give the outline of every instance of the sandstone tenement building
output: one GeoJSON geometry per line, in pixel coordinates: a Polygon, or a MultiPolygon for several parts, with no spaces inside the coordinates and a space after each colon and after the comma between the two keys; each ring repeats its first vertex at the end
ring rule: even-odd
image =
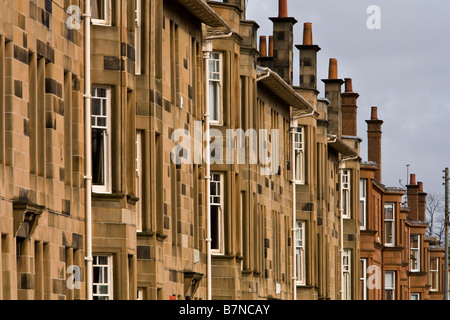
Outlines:
{"type": "Polygon", "coordinates": [[[383,186],[381,179],[381,122],[374,107],[368,126],[369,162],[360,159],[361,138],[357,135],[357,93],[353,92],[353,80],[339,78],[337,59],[331,59],[322,97],[319,92],[317,67],[320,48],[313,40],[312,23],[303,23],[303,42],[294,48],[294,30],[299,22],[288,14],[287,0],[279,0],[279,15],[271,18],[274,34],[258,36],[258,23],[246,19],[246,1],[162,0],[91,0],[90,13],[85,11],[86,0],[0,0],[0,300],[86,300],[123,300],[218,299],[241,300],[274,299],[287,300],[442,299],[444,251],[425,235],[426,222],[425,213],[426,194],[414,175],[406,190],[383,186]],[[79,7],[80,27],[68,25],[79,7]],[[294,86],[293,71],[300,64],[299,86],[294,86]],[[294,49],[300,50],[300,61],[294,61],[294,49]],[[212,163],[202,154],[209,150],[212,163]],[[209,135],[214,143],[206,147],[209,135]]]}

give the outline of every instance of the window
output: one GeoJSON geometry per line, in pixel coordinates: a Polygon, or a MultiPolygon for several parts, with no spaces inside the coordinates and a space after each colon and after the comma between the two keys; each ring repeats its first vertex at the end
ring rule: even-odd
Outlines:
{"type": "Polygon", "coordinates": [[[142,232],[142,227],[143,205],[143,178],[144,180],[143,171],[143,156],[142,131],[137,131],[136,138],[136,195],[139,199],[136,205],[136,228],[137,232],[142,232]]]}
{"type": "Polygon", "coordinates": [[[212,124],[219,124],[221,120],[222,102],[222,54],[216,52],[212,52],[208,64],[208,79],[209,101],[209,106],[210,120],[212,124]]]}
{"type": "Polygon", "coordinates": [[[111,193],[111,167],[110,163],[111,155],[111,142],[110,138],[111,134],[111,121],[110,117],[111,95],[110,88],[93,86],[92,93],[92,161],[93,183],[93,191],[97,193],[111,193]]]}
{"type": "Polygon", "coordinates": [[[306,285],[305,276],[305,263],[306,265],[305,258],[305,222],[301,221],[297,221],[296,225],[295,236],[296,260],[296,281],[297,285],[306,285]]]}
{"type": "Polygon", "coordinates": [[[390,204],[385,204],[384,209],[385,233],[385,246],[391,246],[391,247],[395,246],[395,205],[392,203],[388,203],[390,204]]]}
{"type": "Polygon", "coordinates": [[[344,250],[343,253],[342,261],[343,275],[343,284],[342,282],[343,289],[343,293],[342,300],[351,300],[351,251],[349,250],[344,250]]]}
{"type": "Polygon", "coordinates": [[[136,76],[141,74],[142,48],[141,43],[142,45],[142,36],[141,31],[142,25],[141,27],[142,19],[142,10],[141,6],[142,4],[142,0],[135,0],[135,53],[136,51],[135,60],[135,72],[136,76]]]}
{"type": "Polygon", "coordinates": [[[395,273],[392,271],[386,271],[385,274],[385,300],[395,300],[395,273]]]}
{"type": "Polygon", "coordinates": [[[111,0],[92,0],[91,5],[92,23],[96,25],[103,25],[110,26],[111,24],[111,0]]]}
{"type": "Polygon", "coordinates": [[[305,156],[304,133],[304,127],[299,127],[295,129],[294,136],[294,167],[295,173],[294,177],[297,184],[304,184],[305,164],[305,156]]]}
{"type": "Polygon", "coordinates": [[[94,300],[113,300],[113,296],[112,263],[112,256],[100,255],[95,255],[93,258],[93,296],[94,300]]]}
{"type": "Polygon", "coordinates": [[[345,219],[349,219],[351,218],[350,205],[350,171],[348,170],[343,170],[342,173],[341,177],[342,206],[342,217],[345,219]]]}
{"type": "Polygon", "coordinates": [[[431,291],[439,291],[439,258],[431,258],[430,263],[430,277],[431,291]]]}
{"type": "Polygon", "coordinates": [[[210,191],[210,204],[211,218],[210,222],[211,226],[211,240],[212,238],[211,248],[213,253],[222,254],[223,252],[223,207],[224,203],[223,192],[223,174],[211,174],[210,191]]]}
{"type": "Polygon", "coordinates": [[[409,300],[420,300],[420,293],[411,293],[411,299],[409,300]]]}
{"type": "Polygon", "coordinates": [[[360,226],[360,230],[366,230],[367,226],[366,223],[367,223],[366,219],[367,215],[367,200],[366,202],[367,196],[367,180],[365,179],[360,179],[360,226]]]}
{"type": "Polygon", "coordinates": [[[360,286],[361,296],[362,300],[367,300],[367,259],[360,259],[360,286]]]}
{"type": "Polygon", "coordinates": [[[135,300],[142,301],[144,300],[144,296],[145,290],[144,288],[138,288],[137,293],[137,299],[135,300]]]}
{"type": "Polygon", "coordinates": [[[410,257],[411,261],[410,264],[411,272],[419,272],[420,270],[420,235],[411,235],[410,240],[410,257]]]}

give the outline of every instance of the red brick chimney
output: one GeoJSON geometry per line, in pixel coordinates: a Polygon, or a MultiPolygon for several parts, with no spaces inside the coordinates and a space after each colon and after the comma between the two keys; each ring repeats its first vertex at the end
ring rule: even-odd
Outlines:
{"type": "Polygon", "coordinates": [[[287,0],[279,0],[279,13],[278,17],[270,18],[273,23],[273,54],[272,69],[282,77],[289,85],[293,85],[293,28],[297,21],[294,17],[289,17],[288,13],[287,0]]]}
{"type": "Polygon", "coordinates": [[[422,182],[418,182],[418,220],[421,221],[425,222],[426,220],[426,202],[427,192],[426,194],[423,190],[423,184],[422,182]]]}
{"type": "Polygon", "coordinates": [[[419,221],[419,190],[420,186],[416,183],[416,178],[415,174],[411,174],[410,177],[410,181],[409,185],[405,186],[407,187],[407,194],[408,206],[410,210],[408,216],[409,219],[413,221],[419,221]]]}
{"type": "Polygon", "coordinates": [[[384,121],[378,119],[378,107],[372,107],[371,119],[365,121],[368,125],[368,161],[376,162],[379,166],[375,174],[375,178],[378,182],[382,183],[382,144],[381,146],[382,140],[382,132],[381,128],[384,121]]]}
{"type": "Polygon", "coordinates": [[[265,36],[260,36],[260,54],[262,57],[266,57],[267,55],[267,37],[265,36]]]}
{"type": "Polygon", "coordinates": [[[317,53],[322,49],[318,46],[313,44],[312,23],[304,23],[303,45],[296,45],[296,47],[300,53],[300,88],[303,90],[313,90],[318,96],[319,92],[317,90],[317,53]]]}
{"type": "Polygon", "coordinates": [[[351,136],[357,137],[357,99],[359,98],[359,94],[353,92],[353,88],[352,79],[346,77],[345,82],[345,92],[341,94],[342,98],[342,135],[351,136]]]}
{"type": "Polygon", "coordinates": [[[330,102],[328,106],[328,118],[329,124],[328,131],[330,134],[338,136],[339,138],[342,136],[341,105],[342,100],[341,98],[342,86],[345,82],[343,80],[338,78],[337,59],[331,58],[329,64],[329,78],[322,80],[325,84],[325,96],[330,102]]]}

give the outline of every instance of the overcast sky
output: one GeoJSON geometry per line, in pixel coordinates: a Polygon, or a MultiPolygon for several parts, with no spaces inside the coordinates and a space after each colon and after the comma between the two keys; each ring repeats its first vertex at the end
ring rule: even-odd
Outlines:
{"type": "MultiPolygon", "coordinates": [[[[301,44],[303,37],[303,22],[312,22],[314,44],[320,45],[318,67],[319,79],[327,78],[329,57],[338,59],[339,78],[353,78],[353,89],[361,95],[358,101],[358,136],[364,139],[361,153],[363,160],[367,160],[367,126],[365,120],[370,118],[370,106],[378,106],[378,117],[384,121],[382,147],[383,183],[390,187],[400,187],[399,179],[406,183],[406,165],[410,164],[410,173],[415,173],[418,181],[424,182],[424,191],[430,193],[444,193],[442,169],[450,166],[450,99],[449,95],[450,63],[450,2],[445,0],[372,0],[288,0],[289,15],[294,17],[299,21],[294,27],[294,44],[301,44]],[[372,4],[381,8],[381,30],[368,30],[366,22],[370,16],[366,10],[372,4]]],[[[247,19],[256,21],[260,26],[258,35],[272,35],[273,25],[268,17],[278,16],[278,0],[248,0],[247,19]]],[[[299,59],[298,50],[294,48],[294,84],[299,85],[299,59]]],[[[318,88],[324,97],[324,85],[320,81],[318,88]]]]}

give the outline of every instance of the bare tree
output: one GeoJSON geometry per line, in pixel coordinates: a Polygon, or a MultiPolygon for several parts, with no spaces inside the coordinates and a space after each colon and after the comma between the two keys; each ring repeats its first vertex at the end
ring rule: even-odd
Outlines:
{"type": "Polygon", "coordinates": [[[444,224],[445,220],[444,213],[444,196],[441,194],[432,193],[427,196],[426,208],[427,212],[427,220],[428,224],[427,231],[427,236],[436,237],[442,246],[444,240],[444,224]]]}

